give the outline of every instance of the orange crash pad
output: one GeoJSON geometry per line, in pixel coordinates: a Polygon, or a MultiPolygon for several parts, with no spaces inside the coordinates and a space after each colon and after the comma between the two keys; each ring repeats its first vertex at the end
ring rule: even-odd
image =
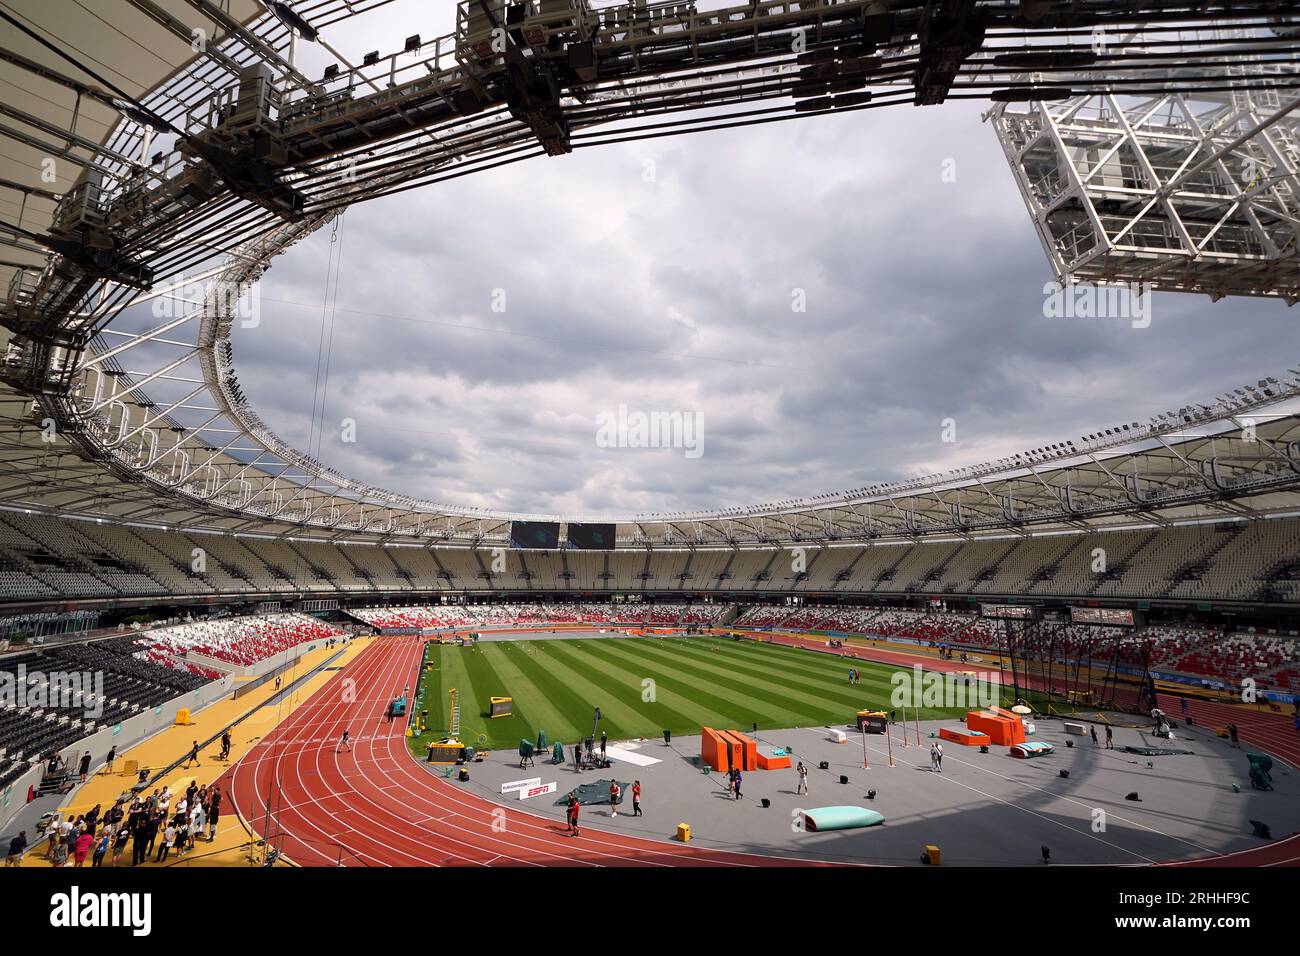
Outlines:
{"type": "Polygon", "coordinates": [[[1013,746],[1026,741],[1024,726],[1021,720],[1014,715],[1010,718],[994,713],[983,711],[971,711],[965,716],[968,730],[981,732],[988,735],[992,743],[1003,746],[1013,746]]]}
{"type": "Polygon", "coordinates": [[[991,744],[991,739],[986,733],[960,728],[949,728],[945,727],[940,729],[939,738],[966,746],[978,746],[991,744]]]}

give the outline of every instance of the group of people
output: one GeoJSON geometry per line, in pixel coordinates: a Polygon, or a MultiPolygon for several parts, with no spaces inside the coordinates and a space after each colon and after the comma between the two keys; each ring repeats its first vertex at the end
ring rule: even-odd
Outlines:
{"type": "MultiPolygon", "coordinates": [[[[574,792],[570,792],[567,797],[566,814],[569,835],[576,836],[580,835],[579,818],[581,805],[574,792]]],[[[617,808],[622,799],[623,790],[616,780],[611,780],[609,790],[611,818],[618,815],[617,808]]],[[[641,801],[641,785],[639,780],[634,780],[630,793],[634,817],[643,816],[641,801]]]]}
{"type": "Polygon", "coordinates": [[[597,758],[596,743],[593,737],[588,737],[585,741],[579,740],[573,747],[575,770],[579,772],[588,767],[606,768],[610,765],[607,753],[607,735],[602,731],[599,742],[599,754],[597,758]]]}
{"type": "MultiPolygon", "coordinates": [[[[45,859],[53,865],[82,867],[89,857],[92,867],[100,867],[108,856],[111,866],[117,866],[129,843],[131,847],[133,866],[146,864],[152,855],[154,863],[164,863],[173,852],[179,857],[192,850],[199,839],[213,842],[218,827],[223,796],[217,785],[208,786],[192,781],[184,794],[178,796],[166,787],[146,797],[136,793],[129,801],[124,796],[103,813],[99,804],[84,814],[60,819],[57,813],[47,829],[48,840],[45,859]]],[[[26,831],[22,831],[10,844],[5,866],[19,866],[27,846],[26,831]]]]}
{"type": "MultiPolygon", "coordinates": [[[[61,753],[53,752],[45,760],[45,766],[43,776],[46,781],[59,780],[70,775],[72,771],[68,761],[61,753]]],[[[91,752],[87,749],[77,761],[76,772],[81,783],[85,783],[90,775],[92,760],[91,752]]],[[[112,766],[116,758],[116,746],[112,746],[106,757],[106,768],[108,772],[112,773],[112,766]]]]}
{"type": "Polygon", "coordinates": [[[741,788],[742,782],[742,775],[739,769],[734,767],[728,771],[727,777],[729,789],[736,801],[742,798],[741,788]]]}
{"type": "Polygon", "coordinates": [[[850,668],[848,674],[848,682],[850,686],[860,684],[861,680],[860,670],[854,668],[850,668]]]}
{"type": "MultiPolygon", "coordinates": [[[[1104,726],[1105,742],[1105,749],[1114,749],[1113,736],[1113,731],[1110,725],[1104,726]]],[[[1089,726],[1089,734],[1094,746],[1100,745],[1095,723],[1089,726]]]]}

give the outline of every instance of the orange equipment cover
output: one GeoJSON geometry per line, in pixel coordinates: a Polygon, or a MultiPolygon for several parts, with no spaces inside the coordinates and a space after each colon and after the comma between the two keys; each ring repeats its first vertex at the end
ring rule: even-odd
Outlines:
{"type": "Polygon", "coordinates": [[[959,729],[945,728],[940,728],[939,737],[964,746],[977,746],[989,744],[992,740],[980,731],[963,732],[959,729]]]}
{"type": "Polygon", "coordinates": [[[760,752],[757,755],[757,763],[758,769],[763,770],[789,769],[792,765],[789,755],[777,756],[768,756],[760,752]]]}
{"type": "Polygon", "coordinates": [[[970,711],[966,716],[967,728],[973,731],[979,731],[988,735],[992,743],[1003,746],[1011,746],[1025,742],[1026,738],[1023,724],[1018,717],[1011,719],[995,714],[979,711],[970,711]]]}
{"type": "Polygon", "coordinates": [[[747,736],[736,731],[721,731],[706,727],[702,729],[701,756],[702,762],[719,772],[725,772],[733,768],[744,770],[758,770],[758,756],[756,742],[747,736]]]}

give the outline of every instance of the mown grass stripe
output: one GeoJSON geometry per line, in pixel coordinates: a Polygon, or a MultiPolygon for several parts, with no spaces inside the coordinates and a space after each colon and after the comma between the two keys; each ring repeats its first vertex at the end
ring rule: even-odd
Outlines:
{"type": "Polygon", "coordinates": [[[515,700],[510,717],[491,719],[487,716],[489,708],[489,696],[508,694],[504,689],[505,685],[497,674],[483,645],[474,647],[462,649],[463,661],[474,690],[474,696],[462,695],[461,702],[463,740],[473,745],[478,745],[480,734],[487,742],[496,741],[513,742],[516,747],[521,738],[531,739],[529,729],[531,725],[528,714],[529,700],[515,700]],[[465,728],[473,727],[473,736],[465,732],[465,728]]]}
{"type": "Polygon", "coordinates": [[[553,730],[549,727],[544,727],[554,739],[569,745],[590,733],[591,704],[574,685],[573,675],[551,665],[544,654],[543,642],[528,642],[535,653],[521,655],[517,660],[518,666],[529,678],[538,693],[545,695],[557,712],[562,715],[562,725],[553,730]]]}
{"type": "Polygon", "coordinates": [[[539,642],[537,662],[565,685],[572,697],[575,716],[580,728],[578,736],[584,738],[589,734],[595,708],[600,706],[602,713],[602,730],[612,736],[629,736],[649,722],[623,699],[624,695],[619,695],[616,682],[592,668],[578,666],[560,652],[559,645],[569,642],[549,641],[539,642]]]}
{"type": "Polygon", "coordinates": [[[555,691],[562,685],[540,668],[523,669],[535,650],[531,642],[499,642],[490,645],[490,659],[498,676],[502,681],[502,695],[525,701],[524,711],[531,716],[533,723],[530,728],[535,741],[537,730],[546,730],[549,741],[576,739],[577,728],[572,719],[565,716],[555,702],[555,691]]]}
{"type": "Polygon", "coordinates": [[[731,727],[747,726],[752,722],[768,723],[788,718],[794,726],[820,722],[817,711],[792,706],[778,694],[755,688],[751,683],[726,677],[723,668],[704,669],[684,663],[668,651],[655,652],[643,644],[619,641],[600,648],[601,653],[635,664],[656,680],[661,690],[677,686],[688,686],[706,699],[713,695],[720,710],[727,714],[731,727]],[[725,698],[717,692],[720,687],[728,688],[725,698]]]}
{"type": "Polygon", "coordinates": [[[597,659],[591,664],[603,672],[620,674],[641,696],[646,688],[643,681],[649,678],[654,680],[654,701],[641,703],[641,707],[649,712],[663,708],[665,721],[659,729],[669,729],[675,733],[696,732],[701,725],[719,725],[735,719],[735,712],[729,707],[730,701],[716,694],[683,693],[665,681],[661,675],[648,673],[651,663],[638,659],[631,660],[605,653],[614,642],[604,641],[599,648],[592,642],[583,642],[581,647],[574,646],[573,651],[597,659]]]}
{"type": "MultiPolygon", "coordinates": [[[[465,735],[467,718],[473,709],[472,705],[467,707],[466,702],[475,699],[475,693],[473,685],[465,665],[463,649],[444,647],[442,655],[442,683],[444,690],[449,692],[454,687],[457,691],[461,713],[462,735],[465,735]]],[[[449,701],[444,701],[444,709],[445,718],[442,724],[442,729],[449,729],[451,720],[449,701]]]]}
{"type": "MultiPolygon", "coordinates": [[[[774,644],[735,642],[728,642],[724,639],[723,643],[742,649],[748,647],[760,653],[770,653],[776,657],[812,663],[817,656],[828,658],[825,662],[817,661],[821,668],[832,675],[830,685],[840,693],[850,690],[847,684],[847,672],[850,667],[856,667],[862,674],[862,683],[853,687],[853,693],[871,693],[868,706],[889,710],[893,689],[892,675],[901,670],[910,675],[912,669],[884,663],[847,659],[837,659],[815,652],[774,644]]],[[[931,708],[922,707],[920,713],[921,719],[939,719],[947,717],[964,715],[967,707],[931,708]]]]}
{"type": "MultiPolygon", "coordinates": [[[[516,747],[520,738],[534,739],[537,729],[546,729],[549,739],[571,744],[589,733],[593,707],[603,708],[603,729],[612,737],[658,736],[662,729],[694,735],[702,725],[746,729],[752,720],[767,728],[849,723],[853,711],[866,706],[887,708],[896,666],[827,656],[778,645],[710,638],[597,638],[585,640],[485,643],[476,650],[441,647],[432,653],[439,666],[422,677],[433,732],[439,737],[449,723],[444,693],[454,685],[461,691],[463,740],[473,745],[482,733],[493,747],[516,747]],[[494,720],[482,717],[490,694],[510,695],[515,700],[514,717],[494,720]],[[643,678],[656,680],[656,701],[642,701],[643,678]],[[846,679],[850,665],[862,670],[862,684],[849,688],[846,679]]],[[[959,709],[922,709],[921,718],[951,716],[959,709]]]]}
{"type": "MultiPolygon", "coordinates": [[[[657,735],[664,728],[680,734],[699,720],[726,720],[725,715],[711,708],[705,701],[672,692],[667,694],[657,693],[654,702],[643,701],[641,680],[646,676],[603,660],[599,668],[589,659],[587,645],[610,643],[603,640],[547,642],[546,650],[554,655],[560,665],[590,676],[593,685],[604,689],[619,709],[618,726],[622,737],[657,735]],[[626,696],[632,696],[636,703],[629,705],[624,701],[626,696]],[[657,727],[646,718],[659,719],[657,727]]],[[[602,704],[603,713],[607,708],[602,704]]]]}
{"type": "Polygon", "coordinates": [[[448,725],[445,719],[446,703],[442,695],[442,667],[441,656],[443,652],[441,645],[432,644],[427,646],[424,661],[434,663],[432,668],[422,666],[420,679],[414,705],[416,710],[423,709],[428,711],[428,729],[440,732],[446,729],[448,725]]]}
{"type": "Polygon", "coordinates": [[[887,682],[867,679],[868,673],[864,668],[864,683],[853,687],[847,685],[847,676],[843,682],[832,677],[830,673],[796,673],[782,660],[762,660],[734,642],[732,647],[718,646],[725,655],[720,661],[718,652],[702,647],[682,646],[664,650],[687,661],[696,662],[709,669],[725,668],[728,674],[747,677],[813,705],[820,713],[838,704],[851,709],[842,712],[852,713],[867,706],[878,706],[889,699],[890,688],[887,682]]]}

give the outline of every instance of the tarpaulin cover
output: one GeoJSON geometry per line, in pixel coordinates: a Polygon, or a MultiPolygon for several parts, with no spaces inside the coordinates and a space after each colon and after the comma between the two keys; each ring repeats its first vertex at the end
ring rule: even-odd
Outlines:
{"type": "Polygon", "coordinates": [[[1193,751],[1187,750],[1127,745],[1122,749],[1126,752],[1139,755],[1149,756],[1172,755],[1193,755],[1193,751]]]}
{"type": "MultiPolygon", "coordinates": [[[[594,782],[580,785],[571,791],[577,798],[578,802],[583,805],[608,805],[610,801],[610,779],[601,779],[594,782]]],[[[618,803],[622,803],[629,793],[630,784],[619,780],[620,794],[618,803]]],[[[568,793],[555,802],[557,806],[566,804],[568,800],[568,793]]]]}

